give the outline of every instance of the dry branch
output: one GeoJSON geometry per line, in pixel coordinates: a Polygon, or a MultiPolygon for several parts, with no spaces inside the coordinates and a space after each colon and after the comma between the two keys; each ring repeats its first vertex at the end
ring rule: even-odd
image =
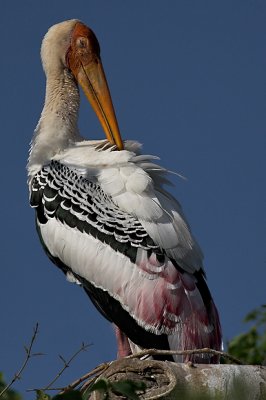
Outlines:
{"type": "MultiPolygon", "coordinates": [[[[236,365],[208,365],[200,364],[194,365],[190,363],[176,363],[151,360],[125,359],[121,359],[112,363],[107,370],[100,375],[97,380],[103,378],[112,383],[124,380],[130,380],[134,382],[144,382],[146,385],[146,390],[144,394],[140,394],[139,398],[143,400],[154,399],[166,400],[189,399],[216,399],[223,400],[227,399],[242,400],[259,400],[266,399],[266,367],[258,366],[236,365]]],[[[101,400],[103,395],[96,391],[89,396],[89,400],[101,400]]],[[[109,399],[123,399],[123,397],[113,393],[109,394],[109,399]]]]}
{"type": "Polygon", "coordinates": [[[32,356],[41,355],[43,354],[39,353],[33,354],[32,352],[32,348],[37,336],[38,332],[39,325],[37,322],[32,336],[29,346],[24,346],[25,352],[26,352],[26,356],[21,366],[18,371],[14,375],[10,382],[4,388],[0,393],[0,397],[2,397],[10,388],[17,380],[21,379],[21,376],[29,361],[32,356]]]}

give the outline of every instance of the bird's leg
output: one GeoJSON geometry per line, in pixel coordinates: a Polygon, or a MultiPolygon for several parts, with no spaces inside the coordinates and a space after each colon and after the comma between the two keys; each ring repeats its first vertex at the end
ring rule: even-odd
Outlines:
{"type": "Polygon", "coordinates": [[[121,358],[125,357],[131,354],[133,354],[132,353],[127,336],[115,325],[114,324],[116,336],[117,342],[118,351],[117,356],[118,359],[121,358]]]}

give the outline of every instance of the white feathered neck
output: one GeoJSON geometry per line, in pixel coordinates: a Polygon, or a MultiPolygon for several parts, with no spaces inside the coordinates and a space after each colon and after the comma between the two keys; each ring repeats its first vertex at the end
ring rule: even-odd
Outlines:
{"type": "Polygon", "coordinates": [[[61,152],[77,141],[82,139],[79,134],[77,122],[80,99],[78,87],[72,75],[66,67],[64,58],[69,44],[69,37],[71,30],[75,25],[78,20],[72,20],[56,25],[49,29],[42,42],[41,53],[42,64],[46,75],[46,86],[45,103],[32,140],[28,164],[29,175],[41,168],[41,166],[45,164],[56,154],[61,152]]]}

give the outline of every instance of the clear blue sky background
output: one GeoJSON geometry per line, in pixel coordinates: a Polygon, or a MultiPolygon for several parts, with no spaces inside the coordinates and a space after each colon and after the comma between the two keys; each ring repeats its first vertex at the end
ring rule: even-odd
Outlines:
{"type": "MultiPolygon", "coordinates": [[[[23,345],[29,341],[36,321],[40,323],[40,332],[34,349],[47,355],[31,360],[21,382],[14,386],[23,392],[26,388],[45,386],[56,374],[61,366],[58,354],[68,357],[84,342],[94,345],[73,363],[59,383],[60,387],[73,380],[101,362],[115,358],[116,350],[112,328],[94,309],[81,289],[65,282],[63,275],[47,259],[38,241],[34,225],[34,212],[29,208],[25,169],[29,143],[43,105],[45,81],[39,58],[40,43],[48,28],[55,23],[72,18],[79,18],[93,28],[101,44],[103,62],[109,82],[123,137],[136,139],[144,144],[144,152],[160,156],[161,164],[186,176],[187,182],[173,176],[176,187],[171,190],[181,202],[195,234],[204,251],[208,282],[220,312],[225,342],[246,328],[241,321],[248,311],[266,302],[266,245],[265,131],[266,23],[266,4],[264,0],[186,1],[147,1],[37,0],[11,1],[3,0],[0,5],[1,53],[1,171],[1,267],[0,290],[1,318],[0,341],[0,370],[4,371],[6,379],[10,379],[24,357],[23,345]]],[[[102,138],[103,134],[87,102],[83,99],[80,120],[81,132],[89,138],[102,138]]],[[[31,399],[33,395],[26,394],[24,398],[31,399]]]]}

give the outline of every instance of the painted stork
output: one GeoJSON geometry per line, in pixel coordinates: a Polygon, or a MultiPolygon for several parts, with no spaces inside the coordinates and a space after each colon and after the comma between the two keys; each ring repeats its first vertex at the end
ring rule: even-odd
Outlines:
{"type": "MultiPolygon", "coordinates": [[[[139,144],[132,141],[122,142],[101,60],[99,43],[92,30],[77,20],[70,20],[52,26],[43,39],[41,50],[42,63],[47,78],[45,104],[32,140],[27,168],[30,197],[30,205],[36,210],[36,226],[41,243],[50,260],[62,270],[68,280],[82,286],[100,313],[115,325],[119,358],[144,348],[181,350],[206,347],[221,350],[221,331],[218,313],[206,283],[202,262],[202,253],[192,234],[179,204],[162,186],[168,183],[167,170],[154,163],[157,157],[141,154],[139,144]],[[79,94],[78,84],[82,87],[103,127],[107,140],[89,141],[80,136],[77,125],[79,105],[79,94]]],[[[208,355],[175,357],[174,361],[217,362],[217,357],[208,355]]]]}

